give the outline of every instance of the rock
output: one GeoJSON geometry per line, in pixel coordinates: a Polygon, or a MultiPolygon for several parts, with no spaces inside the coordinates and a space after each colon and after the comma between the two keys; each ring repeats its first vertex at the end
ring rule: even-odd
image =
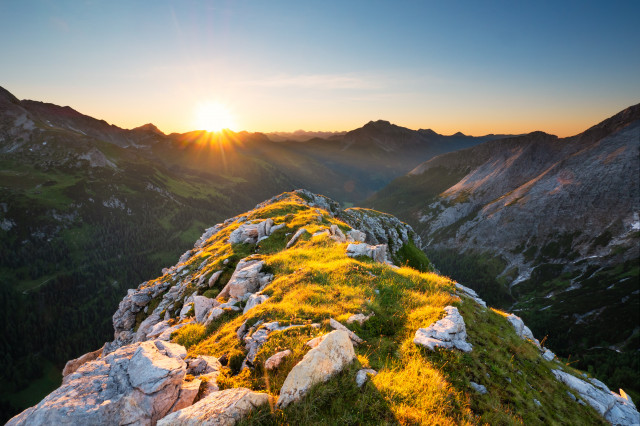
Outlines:
{"type": "Polygon", "coordinates": [[[310,350],[304,357],[289,373],[280,391],[280,395],[277,404],[278,408],[283,408],[303,397],[314,384],[324,382],[341,371],[355,359],[355,353],[348,333],[342,330],[336,330],[329,333],[316,348],[310,350]]]}
{"type": "Polygon", "coordinates": [[[361,325],[372,317],[374,314],[372,313],[366,316],[363,314],[359,313],[351,316],[347,319],[347,324],[351,324],[355,322],[356,322],[360,325],[361,325]]]}
{"type": "Polygon", "coordinates": [[[458,283],[455,283],[456,288],[462,291],[462,293],[474,300],[477,303],[482,306],[486,308],[487,307],[486,302],[479,297],[475,291],[458,283]]]}
{"type": "Polygon", "coordinates": [[[470,382],[470,386],[477,392],[483,395],[487,393],[489,393],[488,392],[485,386],[478,384],[474,382],[470,382]]]}
{"type": "Polygon", "coordinates": [[[87,353],[75,359],[73,359],[67,362],[62,372],[63,380],[69,375],[73,373],[81,366],[87,362],[92,361],[100,357],[104,348],[104,344],[103,347],[95,351],[87,353]]]}
{"type": "Polygon", "coordinates": [[[557,379],[578,393],[580,397],[590,405],[609,422],[614,425],[625,425],[640,424],[640,415],[632,402],[612,392],[601,382],[597,381],[597,386],[558,369],[551,370],[557,379]]]}
{"type": "Polygon", "coordinates": [[[162,319],[161,319],[159,314],[154,312],[142,321],[142,322],[139,326],[134,338],[134,341],[143,341],[147,340],[148,335],[158,323],[160,323],[162,319]]]}
{"type": "Polygon", "coordinates": [[[208,281],[208,284],[209,288],[213,287],[219,278],[223,271],[221,270],[219,271],[217,271],[212,274],[208,281]]]}
{"type": "Polygon", "coordinates": [[[220,293],[218,298],[231,297],[237,299],[241,299],[247,293],[254,293],[265,287],[273,278],[273,274],[266,274],[260,272],[264,265],[263,261],[255,259],[249,260],[245,259],[241,259],[229,281],[220,293]]]}
{"type": "Polygon", "coordinates": [[[161,342],[149,341],[124,346],[101,358],[85,363],[73,373],[67,376],[65,382],[35,406],[26,410],[9,421],[8,425],[27,424],[54,425],[61,424],[96,425],[109,424],[131,424],[150,425],[166,415],[179,397],[186,370],[186,364],[181,358],[175,356],[175,351],[169,351],[161,342]]]}
{"type": "Polygon", "coordinates": [[[348,244],[346,253],[348,257],[366,256],[372,258],[375,262],[386,263],[387,261],[387,246],[384,244],[374,246],[363,243],[357,244],[348,244]]]}
{"type": "Polygon", "coordinates": [[[347,241],[352,242],[365,242],[366,240],[366,234],[363,232],[356,229],[353,229],[347,232],[347,241]]]}
{"type": "Polygon", "coordinates": [[[252,294],[247,301],[243,311],[243,314],[245,314],[251,309],[260,304],[261,304],[269,298],[269,296],[265,295],[252,294]]]}
{"type": "Polygon", "coordinates": [[[533,401],[537,406],[541,407],[542,405],[540,401],[534,398],[533,401]]]}
{"type": "Polygon", "coordinates": [[[362,387],[366,382],[368,379],[369,374],[374,376],[377,375],[377,371],[376,371],[372,369],[362,369],[357,372],[356,377],[356,383],[358,387],[362,387]]]}
{"type": "Polygon", "coordinates": [[[202,248],[208,239],[209,239],[214,235],[218,233],[223,227],[225,225],[221,224],[216,224],[216,225],[210,228],[208,228],[196,242],[194,247],[202,248]]]}
{"type": "Polygon", "coordinates": [[[194,304],[193,302],[189,302],[184,304],[180,311],[179,316],[180,319],[184,319],[187,318],[187,315],[193,312],[195,312],[194,308],[194,304]]]}
{"type": "Polygon", "coordinates": [[[201,399],[206,397],[214,392],[218,392],[219,388],[217,384],[217,378],[220,372],[218,371],[209,373],[203,374],[198,377],[201,381],[203,383],[201,391],[201,399]]]}
{"type": "Polygon", "coordinates": [[[203,374],[209,374],[215,372],[219,372],[220,368],[222,367],[218,359],[212,356],[205,356],[201,355],[194,358],[187,360],[187,366],[188,364],[187,372],[195,376],[199,376],[203,374]]]}
{"type": "Polygon", "coordinates": [[[509,314],[506,318],[513,326],[518,336],[525,340],[531,340],[539,349],[540,347],[539,341],[533,336],[533,334],[531,331],[524,323],[521,318],[513,314],[509,314]]]}
{"type": "Polygon", "coordinates": [[[289,241],[286,246],[287,250],[288,249],[294,245],[303,234],[308,233],[308,231],[304,228],[300,228],[293,236],[289,241]]]}
{"type": "Polygon", "coordinates": [[[312,349],[318,346],[326,336],[327,335],[321,335],[309,340],[304,344],[312,349]]]}
{"type": "Polygon", "coordinates": [[[548,361],[552,361],[555,357],[555,354],[551,351],[548,349],[546,349],[542,355],[542,358],[548,361]]]}
{"type": "Polygon", "coordinates": [[[197,296],[193,297],[193,303],[195,314],[195,320],[199,323],[203,323],[206,319],[211,309],[219,304],[218,300],[213,299],[203,296],[197,296]]]}
{"type": "Polygon", "coordinates": [[[231,244],[246,243],[250,244],[254,244],[257,242],[259,233],[258,228],[260,224],[243,223],[238,228],[231,232],[228,241],[231,244]]]}
{"type": "Polygon", "coordinates": [[[330,235],[338,242],[342,243],[346,242],[346,238],[344,234],[337,225],[334,224],[330,226],[330,235]]]}
{"type": "Polygon", "coordinates": [[[225,313],[224,309],[220,307],[212,308],[208,315],[204,322],[203,326],[207,327],[215,320],[221,316],[225,313]]]}
{"type": "Polygon", "coordinates": [[[278,368],[278,367],[286,357],[288,357],[292,354],[291,350],[287,349],[288,350],[281,351],[275,354],[270,357],[265,361],[264,366],[266,370],[272,370],[278,368]]]}
{"type": "Polygon", "coordinates": [[[353,343],[358,344],[364,343],[363,342],[363,340],[345,326],[339,322],[332,318],[330,318],[330,326],[336,330],[342,330],[348,333],[349,336],[353,343]]]}
{"type": "Polygon", "coordinates": [[[189,406],[192,405],[199,391],[201,380],[194,378],[193,380],[189,381],[184,380],[178,396],[178,398],[171,408],[169,412],[174,412],[189,406]]]}
{"type": "Polygon", "coordinates": [[[171,335],[172,333],[189,324],[193,324],[193,320],[188,320],[190,321],[183,322],[175,325],[164,330],[157,338],[159,340],[168,341],[171,339],[171,335]]]}
{"type": "Polygon", "coordinates": [[[267,394],[254,392],[246,388],[233,388],[217,392],[211,394],[191,406],[184,408],[169,415],[163,418],[158,422],[158,426],[202,426],[234,425],[251,411],[269,402],[269,397],[267,394]]]}
{"type": "Polygon", "coordinates": [[[449,349],[456,348],[465,352],[470,352],[473,346],[466,341],[466,329],[463,318],[455,307],[451,306],[443,308],[447,314],[444,318],[432,324],[427,328],[421,328],[417,330],[413,342],[434,351],[436,347],[441,347],[449,349]]]}
{"type": "Polygon", "coordinates": [[[282,223],[278,225],[274,225],[270,228],[269,235],[271,235],[275,232],[285,227],[286,225],[286,223],[282,223]]]}

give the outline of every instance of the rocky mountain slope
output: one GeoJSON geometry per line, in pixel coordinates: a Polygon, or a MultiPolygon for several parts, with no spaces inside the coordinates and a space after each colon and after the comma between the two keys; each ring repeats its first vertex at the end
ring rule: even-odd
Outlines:
{"type": "Polygon", "coordinates": [[[478,423],[575,424],[631,424],[640,422],[640,415],[627,395],[611,392],[604,384],[563,364],[537,340],[517,316],[490,308],[470,289],[429,271],[430,263],[417,248],[421,241],[409,226],[391,216],[365,209],[341,210],[335,201],[300,190],[277,196],[247,212],[208,229],[176,265],[163,271],[163,275],[130,290],[113,316],[114,339],[99,349],[67,363],[63,384],[42,401],[10,420],[8,424],[139,424],[143,425],[212,424],[474,424],[478,423]]]}
{"type": "MultiPolygon", "coordinates": [[[[353,202],[395,178],[387,170],[384,179],[369,179],[382,165],[350,154],[347,163],[339,159],[347,154],[340,141],[313,139],[308,148],[306,143],[275,143],[261,133],[229,132],[214,135],[203,131],[166,135],[150,123],[128,131],[70,108],[36,101],[20,100],[0,87],[0,280],[0,310],[4,324],[11,324],[0,341],[0,420],[37,401],[58,383],[60,370],[67,358],[79,355],[102,341],[111,329],[108,318],[130,283],[149,279],[188,247],[207,225],[244,211],[275,193],[302,187],[331,195],[342,202],[353,202]]],[[[430,156],[429,140],[424,139],[424,156],[414,156],[413,163],[392,170],[400,175],[430,156]]],[[[397,151],[385,153],[389,159],[404,156],[404,145],[399,142],[397,151]]],[[[351,147],[382,137],[368,129],[367,136],[351,147]]],[[[385,133],[384,139],[391,145],[394,135],[385,133]]],[[[398,135],[415,132],[402,128],[398,135]]],[[[467,138],[470,145],[482,139],[467,138]]]]}
{"type": "Polygon", "coordinates": [[[640,393],[640,287],[639,270],[640,230],[640,104],[629,108],[576,136],[562,139],[540,132],[486,143],[467,149],[435,157],[389,185],[365,204],[397,215],[413,225],[425,242],[428,254],[443,272],[457,279],[464,279],[491,303],[520,312],[537,335],[548,336],[548,344],[564,356],[574,356],[583,368],[593,369],[640,393]]]}

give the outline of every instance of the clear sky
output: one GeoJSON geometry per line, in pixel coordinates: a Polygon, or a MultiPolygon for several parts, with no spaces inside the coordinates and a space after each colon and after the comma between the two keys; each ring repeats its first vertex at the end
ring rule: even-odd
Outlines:
{"type": "Polygon", "coordinates": [[[412,129],[429,128],[444,134],[522,133],[540,129],[561,136],[576,134],[630,105],[640,102],[640,1],[539,1],[373,1],[279,1],[275,0],[237,1],[128,1],[0,0],[0,84],[19,98],[39,100],[72,107],[81,112],[129,129],[151,121],[166,133],[195,130],[199,104],[220,103],[234,116],[233,130],[265,131],[320,130],[349,130],[380,118],[412,129]]]}

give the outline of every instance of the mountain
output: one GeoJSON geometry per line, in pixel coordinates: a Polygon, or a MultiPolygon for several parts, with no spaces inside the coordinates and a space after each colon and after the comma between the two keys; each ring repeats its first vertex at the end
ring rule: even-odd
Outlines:
{"type": "Polygon", "coordinates": [[[429,260],[417,248],[422,242],[412,229],[394,217],[367,209],[341,209],[336,202],[304,190],[278,195],[249,211],[211,227],[180,258],[176,265],[126,293],[113,316],[114,340],[66,364],[62,385],[33,407],[12,418],[7,425],[38,424],[389,424],[512,424],[632,424],[640,422],[640,415],[625,392],[612,393],[605,384],[565,364],[536,339],[518,316],[489,308],[472,290],[432,272],[429,260]]]}
{"type": "MultiPolygon", "coordinates": [[[[400,167],[404,144],[399,141],[394,152],[384,156],[396,165],[372,180],[385,163],[358,156],[358,145],[377,138],[392,144],[393,135],[377,136],[375,131],[366,128],[358,143],[345,150],[340,135],[308,142],[273,142],[265,134],[227,131],[215,134],[202,131],[166,135],[151,123],[132,129],[124,129],[78,112],[71,107],[20,99],[0,87],[0,280],[0,310],[5,324],[10,324],[0,342],[0,410],[12,414],[38,401],[58,383],[64,362],[96,346],[110,333],[109,317],[131,283],[147,280],[187,249],[207,225],[239,213],[274,194],[300,187],[327,194],[344,203],[357,201],[418,164],[413,162],[400,167]]],[[[424,149],[420,161],[429,158],[429,140],[423,139],[424,149]]],[[[402,129],[398,135],[421,133],[402,129]]]]}
{"type": "Polygon", "coordinates": [[[640,282],[639,278],[640,214],[640,105],[634,105],[576,136],[560,138],[540,132],[492,141],[463,150],[440,155],[418,166],[407,175],[397,179],[370,199],[365,205],[392,213],[412,224],[423,239],[427,253],[442,272],[456,279],[465,281],[491,303],[520,313],[537,335],[547,336],[548,345],[561,355],[577,360],[578,365],[610,378],[617,386],[630,388],[640,396],[640,282]]]}

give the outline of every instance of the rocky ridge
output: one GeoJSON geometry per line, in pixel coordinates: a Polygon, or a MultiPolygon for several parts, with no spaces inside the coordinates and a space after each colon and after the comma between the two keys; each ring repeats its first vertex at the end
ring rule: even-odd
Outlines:
{"type": "MultiPolygon", "coordinates": [[[[445,416],[439,419],[471,421],[476,416],[491,416],[492,397],[501,400],[500,386],[474,376],[458,380],[448,368],[472,370],[491,362],[499,363],[496,353],[510,349],[519,354],[509,383],[523,381],[533,390],[536,376],[556,393],[573,387],[577,373],[555,360],[543,357],[544,350],[520,320],[490,309],[473,291],[427,271],[420,272],[406,266],[406,245],[420,246],[420,241],[409,226],[392,217],[364,209],[342,211],[332,200],[301,190],[272,198],[249,212],[208,229],[175,266],[163,270],[163,275],[128,292],[113,317],[114,339],[98,351],[69,362],[63,385],[35,406],[13,418],[9,424],[38,424],[66,422],[89,424],[233,424],[257,417],[281,416],[291,422],[301,421],[299,416],[325,386],[334,394],[332,411],[315,410],[322,416],[362,416],[361,403],[370,406],[363,424],[413,416],[445,416]],[[443,373],[441,387],[412,384],[437,404],[397,407],[391,395],[402,392],[406,380],[443,373]],[[484,388],[487,400],[442,414],[441,403],[455,397],[454,387],[466,393],[478,386],[484,388]],[[434,331],[427,338],[449,343],[431,345],[427,352],[411,338],[424,330],[434,331]],[[487,348],[487,341],[494,339],[486,327],[499,327],[503,348],[487,348]],[[393,346],[403,343],[378,359],[373,348],[393,346]],[[339,406],[341,395],[352,403],[339,406]],[[408,316],[405,322],[396,322],[402,313],[408,316]],[[352,245],[368,247],[354,252],[352,245]],[[377,252],[375,247],[384,247],[384,256],[377,252]],[[412,368],[424,369],[418,376],[412,368]]],[[[611,423],[640,420],[631,400],[599,387],[600,394],[579,391],[573,401],[540,396],[527,400],[542,410],[537,415],[549,420],[558,415],[557,403],[567,407],[562,413],[587,423],[599,423],[596,411],[611,423]]],[[[495,367],[511,371],[507,364],[495,367]]]]}

